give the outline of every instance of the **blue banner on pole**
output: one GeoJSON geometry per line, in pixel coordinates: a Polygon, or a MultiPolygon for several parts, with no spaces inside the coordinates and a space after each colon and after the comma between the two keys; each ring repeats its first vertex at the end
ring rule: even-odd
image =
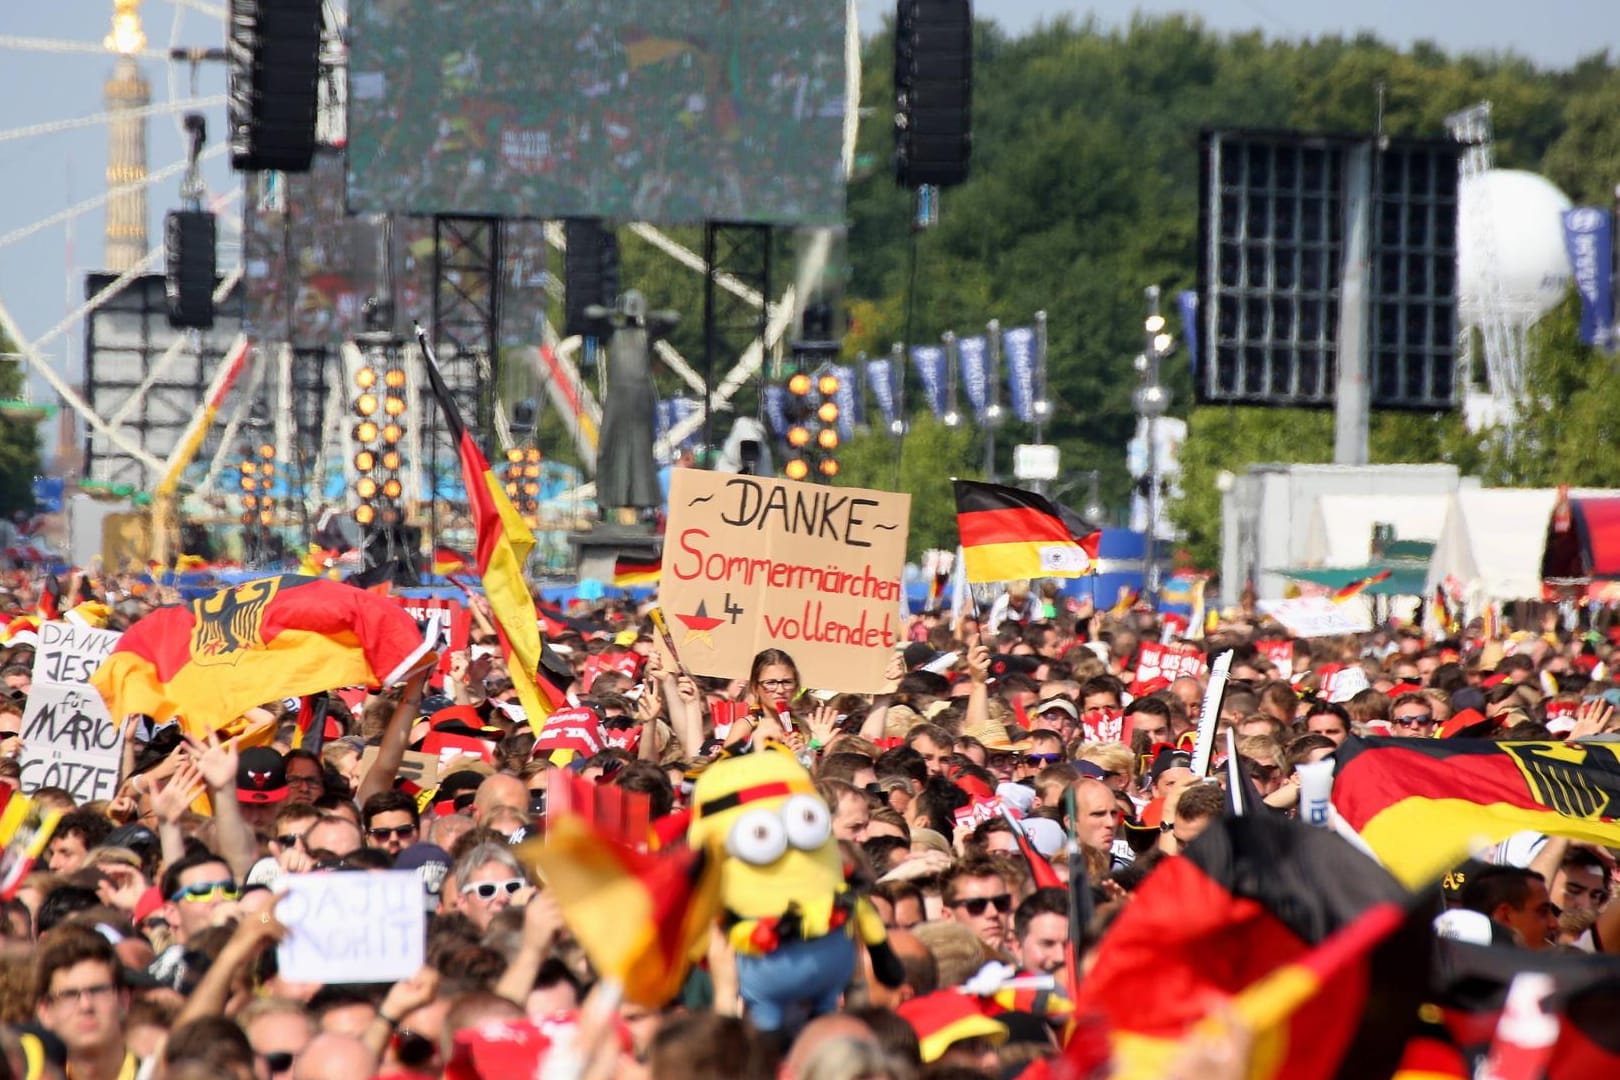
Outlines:
{"type": "MultiPolygon", "coordinates": [[[[684,424],[702,412],[702,402],[694,398],[682,396],[672,399],[672,425],[684,424]]],[[[696,427],[681,439],[679,445],[681,449],[695,450],[701,433],[701,427],[696,427]]]]}
{"type": "Polygon", "coordinates": [[[836,365],[829,369],[838,381],[838,388],[834,400],[838,407],[839,413],[837,427],[841,437],[847,439],[852,436],[857,418],[857,403],[856,382],[853,367],[836,365]]]}
{"type": "Polygon", "coordinates": [[[1573,271],[1575,284],[1581,300],[1580,339],[1583,344],[1607,346],[1611,340],[1614,322],[1614,298],[1611,274],[1613,262],[1613,220],[1607,212],[1598,208],[1580,207],[1563,213],[1564,238],[1573,271]]]}
{"type": "Polygon", "coordinates": [[[1003,350],[1006,361],[1010,404],[1015,418],[1026,423],[1032,423],[1036,417],[1034,407],[1036,383],[1037,341],[1034,329],[1030,327],[1014,327],[1003,333],[1003,350]]]}
{"type": "Polygon", "coordinates": [[[1185,290],[1178,294],[1178,305],[1182,323],[1183,338],[1187,347],[1191,369],[1195,382],[1198,374],[1199,342],[1199,299],[1196,290],[1185,290]]]}
{"type": "Polygon", "coordinates": [[[947,387],[947,360],[944,348],[934,345],[916,345],[911,348],[912,365],[917,372],[929,407],[936,418],[942,417],[946,407],[947,387]]]}
{"type": "Polygon", "coordinates": [[[963,389],[977,417],[983,421],[989,401],[989,370],[988,343],[985,336],[979,335],[974,337],[960,338],[957,343],[960,377],[963,389]]]}
{"type": "Polygon", "coordinates": [[[897,405],[894,381],[893,362],[887,358],[868,360],[866,367],[867,378],[873,395],[886,422],[892,424],[897,418],[897,405]]]}

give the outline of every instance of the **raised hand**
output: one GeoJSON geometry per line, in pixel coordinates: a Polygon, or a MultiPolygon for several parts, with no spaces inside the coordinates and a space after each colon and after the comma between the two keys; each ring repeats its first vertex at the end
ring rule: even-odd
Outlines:
{"type": "Polygon", "coordinates": [[[830,704],[821,704],[808,715],[808,724],[812,744],[818,748],[827,746],[838,733],[839,716],[830,704]]]}
{"type": "Polygon", "coordinates": [[[234,740],[220,741],[217,732],[211,731],[200,741],[187,737],[186,744],[188,754],[211,791],[234,791],[238,771],[239,755],[234,740]]]}
{"type": "Polygon", "coordinates": [[[206,786],[201,772],[194,761],[186,759],[181,761],[161,787],[154,789],[151,799],[152,809],[161,824],[177,825],[182,817],[199,796],[205,792],[206,786]]]}

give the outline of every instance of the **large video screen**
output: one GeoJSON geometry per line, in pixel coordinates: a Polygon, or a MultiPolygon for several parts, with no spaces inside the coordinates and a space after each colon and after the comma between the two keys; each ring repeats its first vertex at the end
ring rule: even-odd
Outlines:
{"type": "MultiPolygon", "coordinates": [[[[251,173],[246,176],[243,264],[249,332],[261,340],[290,343],[296,348],[334,348],[367,328],[362,304],[379,290],[378,267],[382,225],[377,215],[348,215],[344,203],[344,152],[324,148],[316,153],[308,174],[251,173]]],[[[539,345],[548,298],[544,288],[547,254],[542,224],[528,220],[503,223],[498,305],[502,345],[539,345]]],[[[413,322],[430,325],[433,319],[433,223],[431,218],[400,217],[395,220],[392,258],[397,332],[408,336],[413,322]]]]}
{"type": "Polygon", "coordinates": [[[844,0],[489,0],[453,5],[437,0],[351,0],[348,196],[350,210],[548,218],[603,217],[671,224],[716,221],[831,225],[844,217],[844,180],[840,156],[846,101],[844,0]]]}

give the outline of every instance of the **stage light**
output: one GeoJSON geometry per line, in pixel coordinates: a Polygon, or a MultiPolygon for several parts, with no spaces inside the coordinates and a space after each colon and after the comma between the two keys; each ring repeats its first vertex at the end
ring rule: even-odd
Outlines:
{"type": "Polygon", "coordinates": [[[256,474],[258,468],[257,463],[250,459],[242,461],[240,469],[244,476],[250,476],[256,474]]]}
{"type": "Polygon", "coordinates": [[[530,479],[536,479],[540,476],[541,470],[538,464],[525,465],[523,472],[524,476],[530,479]]]}
{"type": "Polygon", "coordinates": [[[383,408],[385,414],[390,417],[399,417],[405,410],[405,404],[404,399],[396,396],[389,396],[384,399],[383,408]]]}
{"type": "Polygon", "coordinates": [[[839,381],[836,375],[828,373],[820,376],[817,385],[819,393],[825,397],[831,397],[839,391],[839,381]]]}
{"type": "Polygon", "coordinates": [[[377,461],[376,454],[370,450],[363,450],[355,455],[354,464],[357,471],[363,473],[370,472],[376,467],[377,461]]]}
{"type": "Polygon", "coordinates": [[[1147,317],[1145,321],[1145,329],[1147,333],[1156,335],[1163,331],[1166,324],[1165,318],[1160,314],[1155,313],[1147,317]]]}
{"type": "Polygon", "coordinates": [[[375,478],[367,476],[359,479],[356,484],[356,492],[362,499],[369,500],[375,498],[378,492],[379,486],[375,478]]]}
{"type": "Polygon", "coordinates": [[[788,444],[795,448],[802,448],[808,445],[810,441],[810,434],[809,429],[801,425],[797,425],[789,429],[787,437],[788,444]]]}
{"type": "Polygon", "coordinates": [[[817,418],[824,424],[835,424],[839,417],[839,409],[836,403],[832,401],[824,401],[817,410],[817,418]]]}
{"type": "Polygon", "coordinates": [[[387,389],[397,390],[403,387],[406,381],[406,375],[404,370],[400,368],[393,368],[386,371],[384,375],[384,384],[387,389]]]}
{"type": "Polygon", "coordinates": [[[402,485],[400,479],[392,477],[385,481],[382,487],[382,493],[385,498],[392,499],[398,499],[402,493],[402,485]]]}
{"type": "Polygon", "coordinates": [[[837,430],[833,428],[824,428],[817,434],[817,443],[821,449],[830,451],[836,449],[839,444],[839,436],[837,430]]]}
{"type": "Polygon", "coordinates": [[[389,423],[383,428],[381,433],[384,443],[391,445],[398,443],[403,435],[403,429],[398,423],[389,423]]]}
{"type": "Polygon", "coordinates": [[[266,485],[270,482],[270,478],[274,476],[276,469],[275,465],[270,462],[265,462],[261,467],[261,474],[264,476],[266,485]]]}
{"type": "Polygon", "coordinates": [[[800,397],[806,396],[810,391],[812,384],[810,376],[800,371],[789,378],[787,385],[789,392],[800,397]]]}
{"type": "Polygon", "coordinates": [[[791,480],[803,480],[809,475],[809,465],[802,459],[795,458],[786,463],[784,470],[785,475],[791,480]]]}
{"type": "Polygon", "coordinates": [[[275,447],[267,442],[259,446],[258,451],[260,457],[268,460],[273,459],[275,455],[275,447]]]}
{"type": "Polygon", "coordinates": [[[241,500],[242,505],[247,509],[257,509],[258,501],[255,495],[249,494],[243,496],[241,500]]]}
{"type": "Polygon", "coordinates": [[[530,446],[525,452],[525,460],[531,463],[539,463],[542,459],[542,454],[538,447],[530,446]]]}
{"type": "Polygon", "coordinates": [[[244,474],[241,479],[240,484],[243,491],[252,492],[258,489],[258,481],[256,477],[244,474]]]}
{"type": "Polygon", "coordinates": [[[371,417],[377,412],[378,401],[375,395],[370,393],[362,393],[356,400],[355,408],[357,413],[363,417],[371,417]]]}
{"type": "Polygon", "coordinates": [[[381,462],[383,467],[391,471],[396,471],[400,469],[402,464],[402,457],[399,451],[391,448],[384,451],[381,457],[381,462]]]}
{"type": "Polygon", "coordinates": [[[539,487],[538,483],[532,482],[528,482],[523,485],[523,492],[528,498],[532,499],[538,496],[539,492],[539,487]]]}
{"type": "Polygon", "coordinates": [[[363,390],[368,390],[375,386],[377,381],[377,375],[376,370],[368,366],[363,366],[356,372],[356,385],[363,390]]]}
{"type": "Polygon", "coordinates": [[[388,505],[383,508],[381,516],[385,525],[393,525],[398,523],[401,519],[401,514],[397,506],[388,505]]]}
{"type": "Polygon", "coordinates": [[[353,435],[356,441],[363,443],[375,442],[379,433],[378,425],[374,421],[364,420],[355,427],[353,435]]]}
{"type": "Polygon", "coordinates": [[[508,462],[515,464],[521,463],[524,457],[524,452],[522,448],[518,447],[511,447],[506,452],[506,458],[508,462]]]}
{"type": "Polygon", "coordinates": [[[375,507],[368,503],[363,503],[354,510],[354,518],[359,525],[368,526],[374,522],[376,517],[376,512],[375,507]]]}
{"type": "Polygon", "coordinates": [[[821,474],[829,478],[836,477],[839,472],[839,464],[837,460],[832,458],[826,458],[821,461],[819,467],[821,474]]]}
{"type": "Polygon", "coordinates": [[[262,510],[259,515],[259,523],[263,526],[267,527],[273,524],[273,513],[269,510],[262,510]]]}

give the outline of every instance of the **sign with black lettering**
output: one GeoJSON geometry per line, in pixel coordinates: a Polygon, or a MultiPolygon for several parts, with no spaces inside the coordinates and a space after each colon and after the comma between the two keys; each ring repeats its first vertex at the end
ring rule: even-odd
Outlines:
{"type": "Polygon", "coordinates": [[[781,648],[794,658],[804,687],[857,692],[880,692],[889,652],[900,633],[901,581],[909,524],[910,495],[679,468],[673,471],[659,599],[682,659],[693,673],[728,678],[747,677],[754,654],[766,648],[781,648]]]}
{"type": "Polygon", "coordinates": [[[425,912],[423,879],[412,870],[388,870],[363,873],[315,873],[286,875],[287,894],[276,907],[276,916],[290,931],[277,949],[278,969],[286,979],[319,984],[394,982],[418,973],[424,962],[425,912]]]}
{"type": "Polygon", "coordinates": [[[31,688],[21,725],[24,752],[21,759],[22,789],[29,794],[41,787],[61,787],[81,803],[114,797],[121,763],[122,742],[120,725],[110,717],[103,698],[87,680],[117,644],[120,634],[63,621],[41,625],[31,688]]]}

